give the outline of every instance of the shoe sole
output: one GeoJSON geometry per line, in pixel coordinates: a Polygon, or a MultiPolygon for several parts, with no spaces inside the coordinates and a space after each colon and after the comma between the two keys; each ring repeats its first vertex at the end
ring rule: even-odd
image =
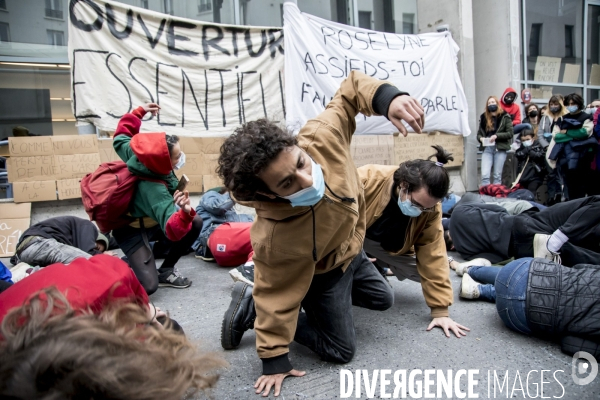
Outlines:
{"type": "Polygon", "coordinates": [[[241,302],[243,298],[243,293],[245,289],[248,285],[246,284],[241,285],[235,284],[231,295],[232,297],[232,301],[225,314],[223,320],[221,330],[221,343],[222,347],[226,350],[231,350],[237,348],[239,344],[233,346],[232,340],[231,333],[233,321],[233,317],[239,308],[241,302]]]}
{"type": "Polygon", "coordinates": [[[231,277],[234,281],[235,282],[242,282],[247,284],[251,286],[254,286],[254,282],[249,280],[248,278],[244,277],[244,275],[236,269],[233,269],[229,271],[230,278],[231,277]]]}
{"type": "Polygon", "coordinates": [[[201,256],[195,255],[196,260],[197,259],[200,259],[206,262],[213,262],[216,260],[213,258],[209,258],[201,256]]]}
{"type": "Polygon", "coordinates": [[[169,287],[173,288],[182,289],[190,287],[192,284],[192,282],[191,282],[186,286],[174,285],[170,283],[159,283],[158,287],[169,287]]]}

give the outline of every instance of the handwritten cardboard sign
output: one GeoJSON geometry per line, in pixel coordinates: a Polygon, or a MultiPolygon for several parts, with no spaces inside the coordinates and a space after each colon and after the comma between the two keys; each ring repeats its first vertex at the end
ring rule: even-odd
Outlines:
{"type": "Polygon", "coordinates": [[[357,167],[369,164],[373,164],[390,165],[394,163],[394,137],[390,135],[357,135],[353,137],[351,145],[351,154],[355,164],[357,167]]]}
{"type": "Polygon", "coordinates": [[[56,179],[61,179],[82,178],[87,174],[96,170],[101,163],[99,153],[84,154],[64,154],[54,155],[54,163],[56,171],[55,175],[56,179]]]}
{"type": "Polygon", "coordinates": [[[59,180],[55,183],[57,183],[58,196],[59,200],[71,199],[76,198],[81,198],[80,179],[65,179],[63,180],[59,180]]]}
{"type": "Polygon", "coordinates": [[[53,155],[36,155],[32,156],[22,156],[20,157],[12,156],[7,160],[8,168],[8,178],[9,182],[26,181],[45,180],[53,178],[55,176],[56,172],[53,155]]]}
{"type": "Polygon", "coordinates": [[[0,208],[0,257],[11,257],[15,252],[17,243],[22,234],[30,225],[31,203],[13,204],[15,203],[4,203],[0,208]]]}
{"type": "Polygon", "coordinates": [[[552,57],[538,56],[535,65],[534,80],[540,82],[558,82],[561,63],[561,58],[556,57],[552,57]]]}
{"type": "MultiPolygon", "coordinates": [[[[394,137],[394,156],[395,164],[399,164],[407,160],[420,159],[427,159],[437,151],[430,146],[435,145],[440,145],[454,156],[454,161],[449,162],[445,167],[461,166],[464,160],[464,146],[462,137],[436,132],[428,135],[424,134],[410,134],[405,138],[401,136],[394,137]]],[[[435,157],[431,160],[435,161],[435,157]]]]}
{"type": "Polygon", "coordinates": [[[17,203],[44,201],[51,201],[57,199],[56,186],[56,180],[47,180],[45,181],[39,181],[17,182],[13,183],[13,188],[14,202],[17,203]]]}
{"type": "Polygon", "coordinates": [[[82,154],[98,153],[98,141],[96,135],[79,135],[75,136],[55,136],[51,137],[53,146],[54,154],[59,155],[82,154]]]}
{"type": "Polygon", "coordinates": [[[41,136],[37,137],[9,137],[9,152],[11,157],[24,156],[35,156],[52,155],[53,151],[52,140],[50,136],[41,136]]]}

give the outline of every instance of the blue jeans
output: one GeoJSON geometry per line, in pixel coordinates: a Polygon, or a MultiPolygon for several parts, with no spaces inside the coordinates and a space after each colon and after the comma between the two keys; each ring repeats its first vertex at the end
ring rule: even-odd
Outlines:
{"type": "Polygon", "coordinates": [[[480,294],[479,299],[491,302],[496,302],[496,292],[494,284],[498,275],[502,269],[502,267],[490,266],[472,266],[467,271],[468,275],[475,280],[480,283],[479,288],[480,294]]]}
{"type": "Polygon", "coordinates": [[[513,131],[514,135],[519,135],[523,130],[528,129],[533,129],[531,124],[527,123],[522,123],[513,126],[513,131]]]}
{"type": "Polygon", "coordinates": [[[496,294],[496,305],[499,316],[507,327],[520,333],[529,335],[532,332],[528,326],[526,315],[526,295],[530,265],[533,258],[522,258],[511,262],[502,268],[496,278],[495,286],[496,294]]]}
{"type": "Polygon", "coordinates": [[[493,165],[493,183],[500,184],[501,180],[503,166],[507,156],[505,150],[496,150],[496,146],[489,146],[484,148],[481,163],[481,173],[482,177],[481,184],[482,186],[490,184],[490,175],[493,165]]]}

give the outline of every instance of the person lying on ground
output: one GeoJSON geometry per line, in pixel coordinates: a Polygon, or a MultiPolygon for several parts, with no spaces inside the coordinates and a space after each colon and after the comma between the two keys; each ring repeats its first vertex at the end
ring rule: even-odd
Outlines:
{"type": "MultiPolygon", "coordinates": [[[[196,208],[197,215],[201,217],[203,221],[203,227],[198,237],[191,248],[195,251],[195,256],[205,261],[216,261],[212,253],[208,244],[211,234],[221,225],[228,222],[253,222],[254,219],[252,215],[242,213],[238,214],[234,208],[235,202],[231,197],[226,187],[218,187],[207,191],[200,200],[199,204],[196,208]]],[[[250,246],[249,241],[248,235],[248,246],[250,246]]]]}
{"type": "Polygon", "coordinates": [[[177,326],[162,312],[148,301],[148,296],[130,268],[122,261],[102,254],[88,260],[81,258],[68,265],[54,264],[17,283],[0,295],[0,360],[0,397],[25,400],[47,398],[116,398],[129,400],[178,398],[214,387],[218,378],[214,370],[226,364],[218,357],[200,351],[173,327],[177,326]]]}
{"type": "Polygon", "coordinates": [[[419,134],[424,124],[424,112],[418,101],[389,84],[352,70],[322,113],[303,127],[297,136],[266,120],[249,122],[240,127],[222,145],[217,172],[236,200],[241,204],[256,208],[257,216],[251,230],[254,264],[254,287],[240,281],[234,285],[231,303],[223,319],[221,343],[226,350],[238,347],[244,331],[253,327],[256,333],[257,352],[262,361],[262,375],[255,383],[256,392],[267,396],[271,390],[278,396],[285,376],[302,376],[306,373],[294,369],[288,358],[289,345],[293,340],[313,350],[325,361],[346,363],[352,360],[357,348],[352,308],[352,304],[375,310],[385,310],[393,305],[393,291],[362,250],[366,220],[364,191],[349,150],[358,113],[366,115],[385,115],[405,137],[407,133],[403,119],[419,134]]]}
{"type": "Polygon", "coordinates": [[[377,259],[376,264],[382,268],[389,268],[400,281],[407,279],[421,283],[426,303],[430,307],[432,320],[427,330],[437,326],[442,328],[449,338],[451,330],[457,337],[465,336],[469,329],[453,321],[449,316],[449,307],[454,299],[449,275],[447,254],[443,238],[441,200],[448,195],[450,183],[449,175],[443,165],[454,158],[440,146],[433,146],[437,152],[427,160],[412,160],[404,162],[398,166],[366,165],[357,169],[365,191],[367,226],[364,249],[367,254],[377,259]]]}
{"type": "Polygon", "coordinates": [[[560,203],[537,212],[532,209],[517,215],[511,215],[503,208],[494,204],[483,204],[469,203],[459,204],[455,209],[450,220],[449,230],[445,235],[447,249],[456,249],[464,259],[469,260],[480,257],[487,259],[494,264],[511,258],[538,257],[552,259],[566,266],[572,266],[578,264],[589,264],[600,265],[600,196],[590,196],[585,198],[560,203]]]}
{"type": "Polygon", "coordinates": [[[78,258],[88,259],[94,255],[104,253],[114,256],[114,252],[106,252],[109,245],[109,239],[104,234],[100,233],[96,225],[88,220],[71,216],[61,216],[47,219],[33,225],[23,232],[16,246],[16,255],[11,259],[11,263],[15,265],[21,262],[34,266],[46,267],[48,265],[56,263],[68,264],[78,258]]]}
{"type": "Polygon", "coordinates": [[[478,299],[496,303],[498,314],[508,328],[523,334],[555,339],[560,341],[562,351],[571,356],[579,351],[585,351],[593,355],[597,360],[600,356],[600,290],[600,265],[578,264],[569,268],[549,260],[537,258],[521,258],[511,262],[504,267],[490,266],[472,266],[464,270],[460,293],[460,298],[471,299],[478,299]]]}
{"type": "Polygon", "coordinates": [[[181,150],[178,137],[174,135],[167,135],[163,132],[139,134],[142,118],[149,112],[155,117],[161,108],[153,102],[135,109],[122,117],[115,132],[113,145],[116,152],[127,165],[130,172],[140,178],[133,198],[130,204],[130,215],[136,219],[130,225],[113,230],[113,235],[127,258],[129,264],[148,294],[154,293],[159,286],[186,288],[193,283],[179,273],[175,266],[181,256],[187,254],[202,227],[202,220],[190,205],[189,192],[177,192],[178,179],[173,171],[185,165],[185,155],[181,150]],[[157,273],[155,260],[149,242],[164,239],[174,242],[157,273]]]}

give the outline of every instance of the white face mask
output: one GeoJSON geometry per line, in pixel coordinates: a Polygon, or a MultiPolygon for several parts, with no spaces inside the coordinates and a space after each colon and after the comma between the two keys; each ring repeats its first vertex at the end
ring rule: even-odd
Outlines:
{"type": "Polygon", "coordinates": [[[180,157],[178,162],[175,166],[174,169],[178,170],[182,168],[185,164],[186,158],[185,154],[182,150],[180,153],[180,157]]]}
{"type": "Polygon", "coordinates": [[[523,146],[528,147],[529,147],[533,144],[533,140],[526,140],[528,141],[524,141],[522,142],[523,146]]]}
{"type": "Polygon", "coordinates": [[[323,173],[320,165],[316,164],[311,157],[312,171],[312,175],[313,181],[312,185],[288,196],[281,196],[281,197],[290,201],[292,206],[292,207],[303,206],[312,206],[319,202],[323,196],[325,191],[325,183],[323,173]]]}

